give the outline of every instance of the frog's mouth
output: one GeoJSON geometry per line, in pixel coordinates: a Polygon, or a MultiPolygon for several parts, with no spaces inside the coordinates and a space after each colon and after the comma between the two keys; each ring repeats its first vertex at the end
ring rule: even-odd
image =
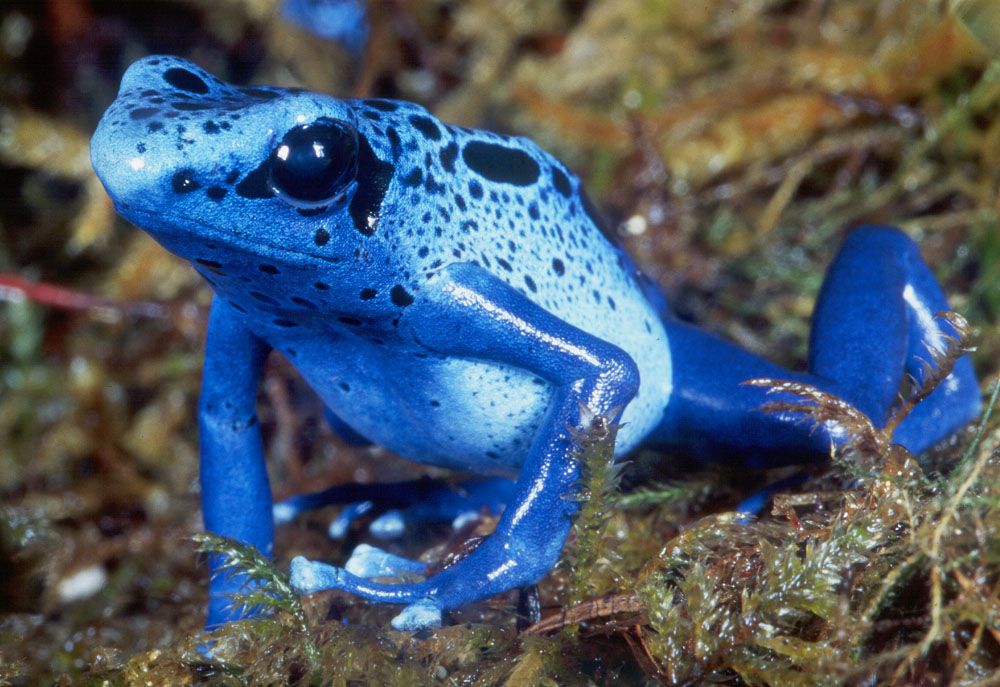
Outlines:
{"type": "Polygon", "coordinates": [[[114,205],[117,212],[133,224],[149,234],[170,252],[189,261],[193,261],[204,255],[206,250],[217,253],[221,250],[255,256],[265,253],[276,257],[286,264],[304,266],[313,265],[318,261],[325,263],[338,263],[342,260],[335,256],[318,254],[311,251],[282,245],[276,242],[263,240],[258,236],[248,236],[245,228],[223,228],[193,217],[173,213],[168,221],[163,215],[115,201],[114,205]]]}

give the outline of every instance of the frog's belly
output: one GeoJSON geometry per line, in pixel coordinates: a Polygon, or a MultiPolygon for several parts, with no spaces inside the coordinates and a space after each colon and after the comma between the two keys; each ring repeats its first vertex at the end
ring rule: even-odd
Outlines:
{"type": "MultiPolygon", "coordinates": [[[[523,369],[492,362],[459,358],[418,357],[413,353],[344,338],[316,339],[295,342],[296,354],[294,363],[332,411],[361,435],[409,459],[432,465],[487,474],[516,475],[553,399],[553,385],[523,369]]],[[[664,338],[627,342],[643,378],[638,396],[626,407],[616,445],[616,456],[632,450],[659,420],[670,384],[669,355],[657,350],[664,338]]]]}
{"type": "Polygon", "coordinates": [[[338,346],[328,354],[348,364],[323,367],[309,364],[309,360],[295,361],[305,377],[333,412],[363,436],[409,459],[428,464],[486,474],[516,474],[551,400],[552,388],[547,382],[520,369],[458,358],[422,359],[404,355],[367,355],[338,346]]]}

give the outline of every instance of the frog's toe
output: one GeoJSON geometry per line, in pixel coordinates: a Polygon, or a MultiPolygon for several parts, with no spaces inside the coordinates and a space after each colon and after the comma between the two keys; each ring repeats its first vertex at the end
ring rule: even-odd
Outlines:
{"type": "Polygon", "coordinates": [[[459,513],[452,521],[451,526],[454,531],[460,530],[471,523],[475,522],[481,518],[483,514],[479,511],[473,510],[469,510],[459,513]]]}
{"type": "Polygon", "coordinates": [[[408,519],[404,511],[395,509],[386,512],[374,520],[369,527],[369,533],[378,539],[389,540],[398,538],[405,533],[408,519]]]}
{"type": "Polygon", "coordinates": [[[392,627],[397,630],[410,632],[425,629],[441,627],[442,618],[442,609],[436,602],[430,599],[422,599],[404,608],[402,612],[393,618],[391,622],[392,627]]]}
{"type": "Polygon", "coordinates": [[[338,540],[343,540],[347,535],[352,523],[369,513],[376,505],[373,501],[369,500],[347,504],[330,524],[328,530],[328,535],[331,539],[338,540]]]}
{"type": "Polygon", "coordinates": [[[276,525],[287,524],[296,518],[299,512],[292,504],[286,501],[283,501],[272,505],[272,517],[276,525]]]}
{"type": "Polygon", "coordinates": [[[407,559],[366,544],[360,544],[354,550],[343,568],[348,572],[362,578],[397,577],[408,575],[414,575],[425,576],[427,572],[427,564],[407,559]]]}
{"type": "Polygon", "coordinates": [[[296,556],[290,563],[290,579],[291,585],[297,593],[307,595],[330,589],[338,589],[344,586],[346,574],[342,569],[326,564],[309,560],[301,556],[296,556]]]}

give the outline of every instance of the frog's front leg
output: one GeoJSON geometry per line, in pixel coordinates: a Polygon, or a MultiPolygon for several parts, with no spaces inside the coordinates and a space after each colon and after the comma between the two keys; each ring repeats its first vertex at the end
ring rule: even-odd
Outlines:
{"type": "MultiPolygon", "coordinates": [[[[206,530],[252,545],[269,556],[272,550],[273,532],[271,497],[255,403],[257,385],[269,348],[247,329],[236,311],[222,299],[216,298],[210,312],[199,412],[201,454],[200,473],[202,508],[206,530]]],[[[240,617],[240,610],[233,607],[229,595],[239,591],[248,582],[245,577],[218,575],[220,560],[217,555],[210,559],[211,574],[209,608],[206,626],[210,629],[240,617]]]]}
{"type": "Polygon", "coordinates": [[[498,523],[496,531],[463,560],[419,583],[393,585],[372,582],[335,567],[298,558],[292,561],[292,585],[303,594],[338,588],[376,602],[409,604],[393,621],[394,628],[410,630],[439,623],[442,611],[539,581],[556,563],[578,507],[571,495],[580,477],[580,466],[573,454],[572,428],[579,426],[581,405],[599,414],[621,413],[638,391],[639,377],[637,366],[625,352],[558,319],[479,267],[460,263],[446,268],[430,279],[399,324],[402,333],[410,333],[420,345],[433,352],[517,366],[548,380],[553,388],[550,406],[522,467],[511,502],[498,523]]]}

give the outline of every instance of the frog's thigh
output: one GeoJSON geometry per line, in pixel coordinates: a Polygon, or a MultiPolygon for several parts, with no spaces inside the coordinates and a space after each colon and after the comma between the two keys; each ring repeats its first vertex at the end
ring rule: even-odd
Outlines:
{"type": "Polygon", "coordinates": [[[345,422],[328,407],[324,405],[324,416],[332,431],[345,443],[349,446],[356,448],[361,448],[369,446],[375,443],[358,432],[345,422]]]}

